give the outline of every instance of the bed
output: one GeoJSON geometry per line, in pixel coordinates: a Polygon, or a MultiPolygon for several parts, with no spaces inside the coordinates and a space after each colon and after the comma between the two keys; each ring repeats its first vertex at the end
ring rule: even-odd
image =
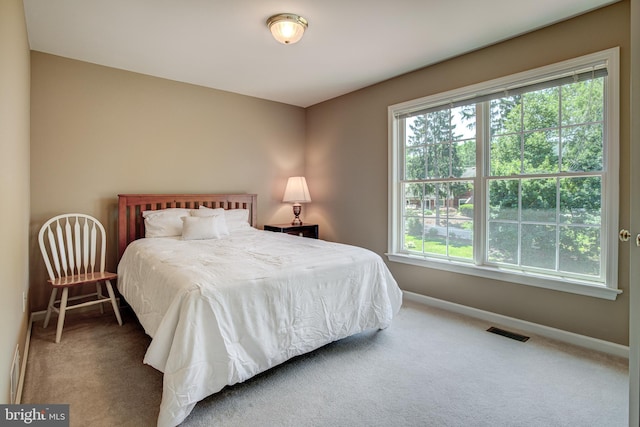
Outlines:
{"type": "Polygon", "coordinates": [[[118,221],[118,290],[133,310],[151,340],[143,362],[163,372],[163,393],[157,426],[176,426],[186,418],[198,401],[231,385],[244,381],[291,358],[314,350],[329,343],[366,330],[387,328],[402,305],[402,293],[379,255],[363,248],[256,229],[257,196],[251,194],[157,195],[119,194],[118,221]]]}

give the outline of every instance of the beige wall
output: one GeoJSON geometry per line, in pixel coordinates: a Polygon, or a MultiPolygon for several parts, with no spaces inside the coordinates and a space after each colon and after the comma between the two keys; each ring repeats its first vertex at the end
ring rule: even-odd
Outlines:
{"type": "Polygon", "coordinates": [[[94,215],[104,223],[109,233],[110,267],[116,268],[116,208],[118,193],[172,193],[241,192],[258,194],[258,224],[286,220],[290,215],[290,208],[280,203],[287,177],[303,173],[304,164],[305,113],[302,108],[90,64],[32,51],[31,58],[32,79],[31,176],[31,308],[35,311],[44,309],[49,291],[45,285],[44,267],[37,250],[36,234],[45,220],[59,213],[76,211],[94,215]]]}
{"type": "Polygon", "coordinates": [[[0,268],[0,323],[2,330],[0,337],[0,403],[10,403],[10,371],[16,346],[20,346],[20,354],[24,354],[24,346],[28,321],[28,313],[23,311],[23,292],[28,293],[29,165],[29,49],[22,0],[2,0],[0,4],[0,195],[3,205],[0,226],[0,268]]]}
{"type": "MultiPolygon", "coordinates": [[[[621,196],[628,194],[629,182],[629,1],[624,1],[608,7],[508,41],[383,82],[379,84],[314,106],[307,109],[306,177],[313,188],[313,202],[309,207],[309,214],[320,223],[324,238],[364,246],[382,254],[387,250],[388,151],[387,106],[394,104],[488,80],[616,46],[621,46],[621,196]]],[[[620,285],[624,293],[615,301],[609,301],[396,263],[388,263],[402,289],[622,344],[628,343],[628,245],[620,250],[620,285]]],[[[621,224],[628,223],[628,204],[623,198],[620,214],[621,224]]]]}

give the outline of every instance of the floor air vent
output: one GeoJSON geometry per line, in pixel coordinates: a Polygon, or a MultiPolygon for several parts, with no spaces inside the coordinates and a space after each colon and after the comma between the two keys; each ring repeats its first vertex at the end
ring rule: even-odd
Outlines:
{"type": "Polygon", "coordinates": [[[529,337],[519,334],[502,329],[494,327],[490,327],[487,331],[493,333],[509,338],[519,341],[523,342],[528,341],[529,337]]]}

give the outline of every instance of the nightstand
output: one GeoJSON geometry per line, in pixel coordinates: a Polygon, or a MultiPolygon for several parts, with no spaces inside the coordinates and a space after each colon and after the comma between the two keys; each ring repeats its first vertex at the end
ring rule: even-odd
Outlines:
{"type": "Polygon", "coordinates": [[[269,231],[286,233],[288,234],[318,239],[319,227],[317,224],[305,224],[301,225],[281,224],[274,224],[270,225],[264,225],[264,230],[269,231]]]}

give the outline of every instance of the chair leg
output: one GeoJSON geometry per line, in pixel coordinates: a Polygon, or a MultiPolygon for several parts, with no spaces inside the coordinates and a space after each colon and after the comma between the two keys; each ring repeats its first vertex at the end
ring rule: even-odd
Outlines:
{"type": "Polygon", "coordinates": [[[57,291],[58,289],[54,287],[52,290],[50,298],[48,305],[46,314],[44,322],[43,328],[47,328],[50,318],[51,314],[55,301],[55,299],[57,295],[57,291]]]}
{"type": "Polygon", "coordinates": [[[120,326],[122,326],[122,321],[118,306],[117,307],[117,302],[110,280],[105,281],[107,289],[117,320],[120,326]]]}
{"type": "MultiPolygon", "coordinates": [[[[96,287],[97,299],[99,300],[103,299],[102,290],[102,288],[100,282],[96,282],[96,287]]],[[[99,304],[101,314],[104,314],[104,306],[103,304],[99,304]]]]}
{"type": "Polygon", "coordinates": [[[63,290],[60,304],[58,321],[57,324],[56,339],[55,343],[59,343],[60,341],[65,318],[67,304],[68,294],[68,288],[65,287],[63,290]]]}

